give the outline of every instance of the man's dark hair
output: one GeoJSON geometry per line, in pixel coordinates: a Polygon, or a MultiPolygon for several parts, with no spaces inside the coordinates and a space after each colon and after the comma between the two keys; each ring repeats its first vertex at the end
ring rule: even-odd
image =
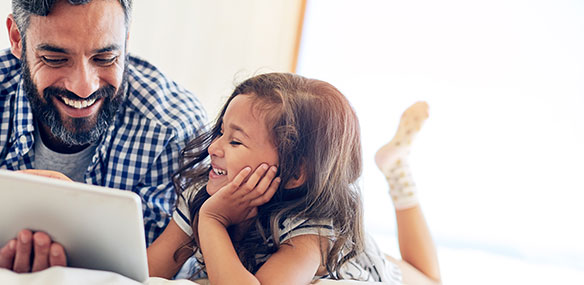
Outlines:
{"type": "MultiPolygon", "coordinates": [[[[29,19],[31,14],[41,16],[47,16],[51,11],[54,5],[59,0],[12,0],[12,13],[21,35],[24,37],[29,24],[29,19]]],[[[124,11],[126,26],[128,28],[131,12],[132,4],[132,0],[118,0],[124,11]]],[[[73,5],[82,5],[90,2],[93,0],[66,0],[73,5]]]]}

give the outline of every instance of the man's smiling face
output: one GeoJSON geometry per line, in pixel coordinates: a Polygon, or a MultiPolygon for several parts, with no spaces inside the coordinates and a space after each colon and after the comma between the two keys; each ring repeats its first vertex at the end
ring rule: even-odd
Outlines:
{"type": "Polygon", "coordinates": [[[83,5],[72,5],[64,1],[58,1],[48,16],[30,16],[30,21],[22,46],[23,77],[25,92],[30,102],[37,122],[56,139],[66,145],[83,145],[96,141],[106,130],[123,98],[125,84],[126,46],[127,33],[123,9],[118,0],[91,1],[83,5]]]}

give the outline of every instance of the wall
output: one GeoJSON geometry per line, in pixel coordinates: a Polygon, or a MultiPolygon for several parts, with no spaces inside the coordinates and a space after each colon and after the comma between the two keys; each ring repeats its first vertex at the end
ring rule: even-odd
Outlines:
{"type": "MultiPolygon", "coordinates": [[[[260,72],[277,71],[291,71],[296,40],[296,36],[302,0],[284,0],[280,1],[260,0],[246,0],[242,1],[220,0],[209,1],[195,0],[176,0],[168,1],[146,0],[136,0],[134,4],[134,9],[129,48],[131,52],[147,59],[160,68],[172,78],[197,95],[201,99],[212,119],[237,82],[260,72]]],[[[0,6],[0,15],[8,15],[11,10],[11,1],[1,1],[0,6]]],[[[5,27],[4,34],[0,38],[0,47],[9,46],[5,27]]]]}
{"type": "Polygon", "coordinates": [[[361,184],[365,207],[365,223],[371,233],[387,238],[379,246],[398,257],[397,246],[385,241],[396,240],[394,215],[386,181],[375,165],[374,156],[376,150],[391,139],[398,125],[401,112],[415,101],[426,100],[430,107],[430,116],[413,144],[410,159],[412,174],[418,187],[420,201],[438,248],[444,284],[584,284],[584,230],[582,225],[584,194],[584,125],[584,5],[584,1],[562,0],[523,1],[519,0],[469,1],[465,0],[422,0],[400,1],[372,0],[316,0],[308,2],[297,73],[329,81],[348,97],[359,116],[363,144],[364,168],[361,184]]]}

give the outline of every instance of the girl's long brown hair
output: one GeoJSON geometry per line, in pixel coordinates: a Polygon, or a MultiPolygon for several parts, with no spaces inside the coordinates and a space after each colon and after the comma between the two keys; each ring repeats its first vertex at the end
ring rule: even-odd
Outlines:
{"type": "Polygon", "coordinates": [[[359,123],[354,111],[345,97],[332,84],[288,73],[270,73],[252,77],[237,86],[222,109],[212,129],[188,143],[182,154],[181,167],[173,178],[179,196],[189,188],[194,187],[194,197],[184,197],[188,200],[193,226],[193,239],[186,247],[198,248],[198,211],[208,197],[205,187],[210,169],[207,148],[219,134],[223,116],[228,105],[236,95],[249,94],[254,96],[254,106],[264,113],[268,130],[272,130],[272,140],[278,151],[280,188],[269,202],[259,207],[257,216],[252,219],[250,229],[239,239],[232,239],[243,265],[254,274],[262,264],[257,264],[256,257],[275,253],[280,246],[280,224],[287,218],[323,219],[332,221],[334,233],[329,247],[321,249],[323,262],[332,278],[341,278],[339,271],[341,265],[358,253],[363,248],[362,207],[359,188],[355,185],[362,172],[362,156],[359,123]],[[292,189],[283,189],[287,182],[304,174],[306,179],[302,186],[292,189]]]}

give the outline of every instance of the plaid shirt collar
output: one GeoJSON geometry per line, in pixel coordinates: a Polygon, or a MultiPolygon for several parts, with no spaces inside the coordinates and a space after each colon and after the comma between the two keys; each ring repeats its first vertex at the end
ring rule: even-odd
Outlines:
{"type": "Polygon", "coordinates": [[[13,115],[13,132],[9,139],[9,144],[11,147],[8,151],[6,159],[6,165],[13,165],[18,163],[18,158],[27,155],[29,151],[33,148],[34,140],[34,125],[33,116],[28,99],[25,95],[23,89],[23,81],[19,80],[16,91],[15,100],[15,106],[13,110],[17,110],[13,115]]]}

